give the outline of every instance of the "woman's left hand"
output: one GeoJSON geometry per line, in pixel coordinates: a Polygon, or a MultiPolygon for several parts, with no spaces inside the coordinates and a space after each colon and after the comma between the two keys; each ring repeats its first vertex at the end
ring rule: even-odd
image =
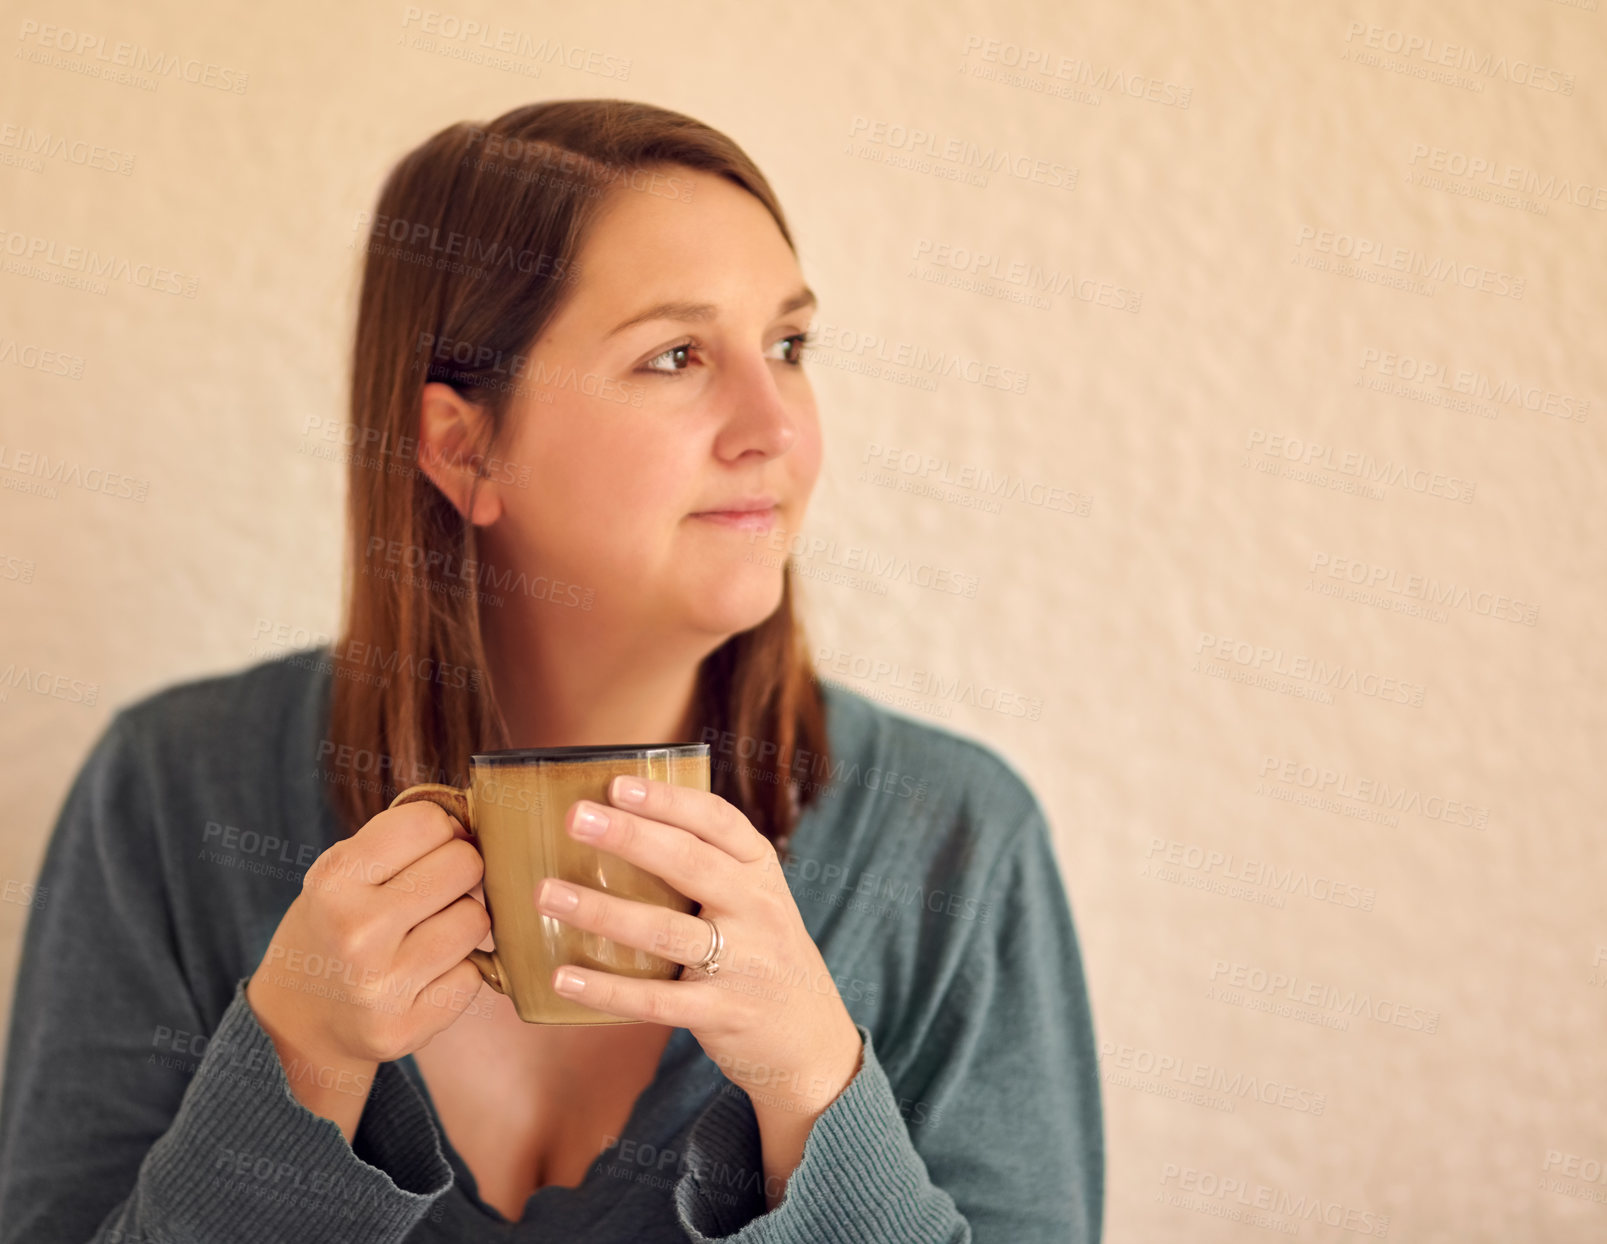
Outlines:
{"type": "Polygon", "coordinates": [[[538,910],[571,926],[688,966],[700,962],[712,946],[711,920],[717,921],[725,942],[716,976],[696,974],[673,981],[644,980],[567,964],[554,971],[553,988],[593,1009],[630,1019],[688,1028],[727,1078],[747,1091],[766,1137],[765,1166],[772,1175],[772,1149],[801,1149],[810,1124],[837,1097],[859,1070],[863,1042],[786,884],[775,848],[734,805],[714,793],[647,779],[615,778],[608,789],[612,808],[580,800],[566,814],[570,835],[637,865],[701,905],[701,915],[692,915],[547,878],[537,890],[538,910]],[[588,833],[588,815],[606,818],[600,829],[588,833]],[[644,790],[637,801],[626,797],[633,782],[644,790]]]}

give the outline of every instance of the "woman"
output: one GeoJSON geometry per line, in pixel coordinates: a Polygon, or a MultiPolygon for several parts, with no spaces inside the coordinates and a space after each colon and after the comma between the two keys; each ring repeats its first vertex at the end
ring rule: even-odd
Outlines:
{"type": "Polygon", "coordinates": [[[784,555],[818,475],[822,435],[801,359],[813,303],[772,189],[731,140],[673,111],[609,100],[544,103],[440,132],[398,163],[381,192],[368,237],[353,359],[347,611],[334,645],[160,692],[116,714],[71,789],[47,853],[17,988],[0,1120],[0,1243],[105,1240],[1009,1241],[1097,1240],[1101,1226],[1103,1154],[1095,1049],[1077,943],[1040,805],[994,752],[814,678],[795,619],[784,555]],[[465,957],[489,942],[478,857],[454,819],[430,802],[386,809],[398,788],[420,780],[462,781],[473,751],[644,740],[710,742],[713,794],[659,786],[570,809],[566,828],[663,876],[703,905],[671,926],[636,903],[549,881],[531,899],[545,916],[697,966],[718,948],[723,971],[649,983],[563,966],[553,985],[630,1024],[575,1028],[524,1025],[465,957]]]}

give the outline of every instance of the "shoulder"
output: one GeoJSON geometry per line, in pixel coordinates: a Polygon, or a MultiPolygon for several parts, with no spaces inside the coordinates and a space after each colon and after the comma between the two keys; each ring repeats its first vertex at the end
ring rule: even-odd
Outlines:
{"type": "Polygon", "coordinates": [[[238,670],[172,682],[123,705],[116,712],[106,733],[116,735],[144,761],[189,757],[193,760],[285,739],[304,725],[308,712],[320,710],[328,686],[329,658],[321,649],[289,652],[238,670]]]}
{"type": "Polygon", "coordinates": [[[75,876],[116,874],[150,881],[143,901],[125,886],[126,901],[170,905],[186,928],[212,930],[210,950],[190,949],[202,957],[230,953],[227,931],[289,903],[304,867],[332,840],[337,828],[317,774],[321,746],[327,746],[328,655],[303,649],[229,672],[174,681],[128,701],[116,710],[72,781],[47,849],[54,875],[67,887],[75,876]]]}
{"type": "Polygon", "coordinates": [[[116,802],[144,807],[168,820],[188,817],[198,809],[256,799],[293,776],[316,768],[318,742],[326,735],[329,658],[321,649],[287,653],[234,671],[174,681],[127,701],[116,709],[83,764],[77,782],[103,792],[116,802]]]}
{"type": "Polygon", "coordinates": [[[866,1024],[894,1077],[979,1008],[1002,1023],[986,1001],[999,991],[1032,992],[1041,963],[1033,956],[1012,953],[1026,938],[1059,939],[1051,958],[1069,972],[1075,945],[1043,807],[1022,773],[994,747],[937,724],[916,719],[844,686],[823,681],[832,779],[800,821],[781,865],[804,923],[831,968],[857,1021],[866,1024]]]}
{"type": "Polygon", "coordinates": [[[841,684],[821,680],[832,750],[831,771],[841,782],[887,791],[891,780],[892,791],[965,817],[985,812],[988,820],[1016,824],[1043,813],[1035,794],[1016,767],[991,746],[938,725],[905,715],[841,684]]]}
{"type": "Polygon", "coordinates": [[[299,891],[302,873],[326,844],[330,829],[313,776],[329,676],[326,654],[313,650],[286,654],[236,671],[178,680],[130,699],[117,708],[73,780],[49,840],[41,879],[53,896],[47,911],[96,911],[107,915],[82,933],[83,938],[128,939],[146,964],[168,955],[213,1019],[226,1008],[235,983],[259,961],[284,910],[299,891]]]}
{"type": "Polygon", "coordinates": [[[815,785],[821,802],[816,827],[804,849],[820,857],[822,871],[840,875],[844,885],[873,884],[864,878],[897,875],[974,893],[1009,850],[1031,837],[1047,841],[1047,823],[1041,804],[1023,775],[993,747],[941,726],[913,718],[842,685],[822,680],[831,755],[810,766],[807,775],[795,764],[794,773],[815,785]]]}

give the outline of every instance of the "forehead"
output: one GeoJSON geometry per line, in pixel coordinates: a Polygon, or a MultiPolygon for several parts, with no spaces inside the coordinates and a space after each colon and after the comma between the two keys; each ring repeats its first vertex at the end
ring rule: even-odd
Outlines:
{"type": "Polygon", "coordinates": [[[621,318],[660,299],[684,299],[711,302],[734,313],[751,308],[766,315],[801,283],[798,262],[771,213],[756,196],[720,175],[662,164],[611,190],[575,261],[580,275],[570,309],[577,318],[621,318]]]}

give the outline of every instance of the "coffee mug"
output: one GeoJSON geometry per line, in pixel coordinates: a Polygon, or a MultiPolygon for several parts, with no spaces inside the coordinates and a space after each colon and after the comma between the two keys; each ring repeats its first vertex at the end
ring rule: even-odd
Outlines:
{"type": "Polygon", "coordinates": [[[616,856],[572,838],[563,826],[570,807],[582,798],[610,807],[607,791],[613,777],[623,774],[709,791],[709,744],[569,747],[499,751],[472,755],[467,788],[436,784],[413,785],[397,795],[390,808],[420,800],[433,801],[459,820],[484,860],[483,888],[496,950],[472,950],[469,955],[488,984],[511,999],[521,1019],[529,1023],[578,1025],[634,1022],[584,1006],[553,991],[550,981],[557,966],[573,964],[637,978],[667,980],[678,978],[681,964],[573,927],[541,912],[535,905],[535,891],[546,877],[691,914],[698,905],[652,874],[616,856]]]}

